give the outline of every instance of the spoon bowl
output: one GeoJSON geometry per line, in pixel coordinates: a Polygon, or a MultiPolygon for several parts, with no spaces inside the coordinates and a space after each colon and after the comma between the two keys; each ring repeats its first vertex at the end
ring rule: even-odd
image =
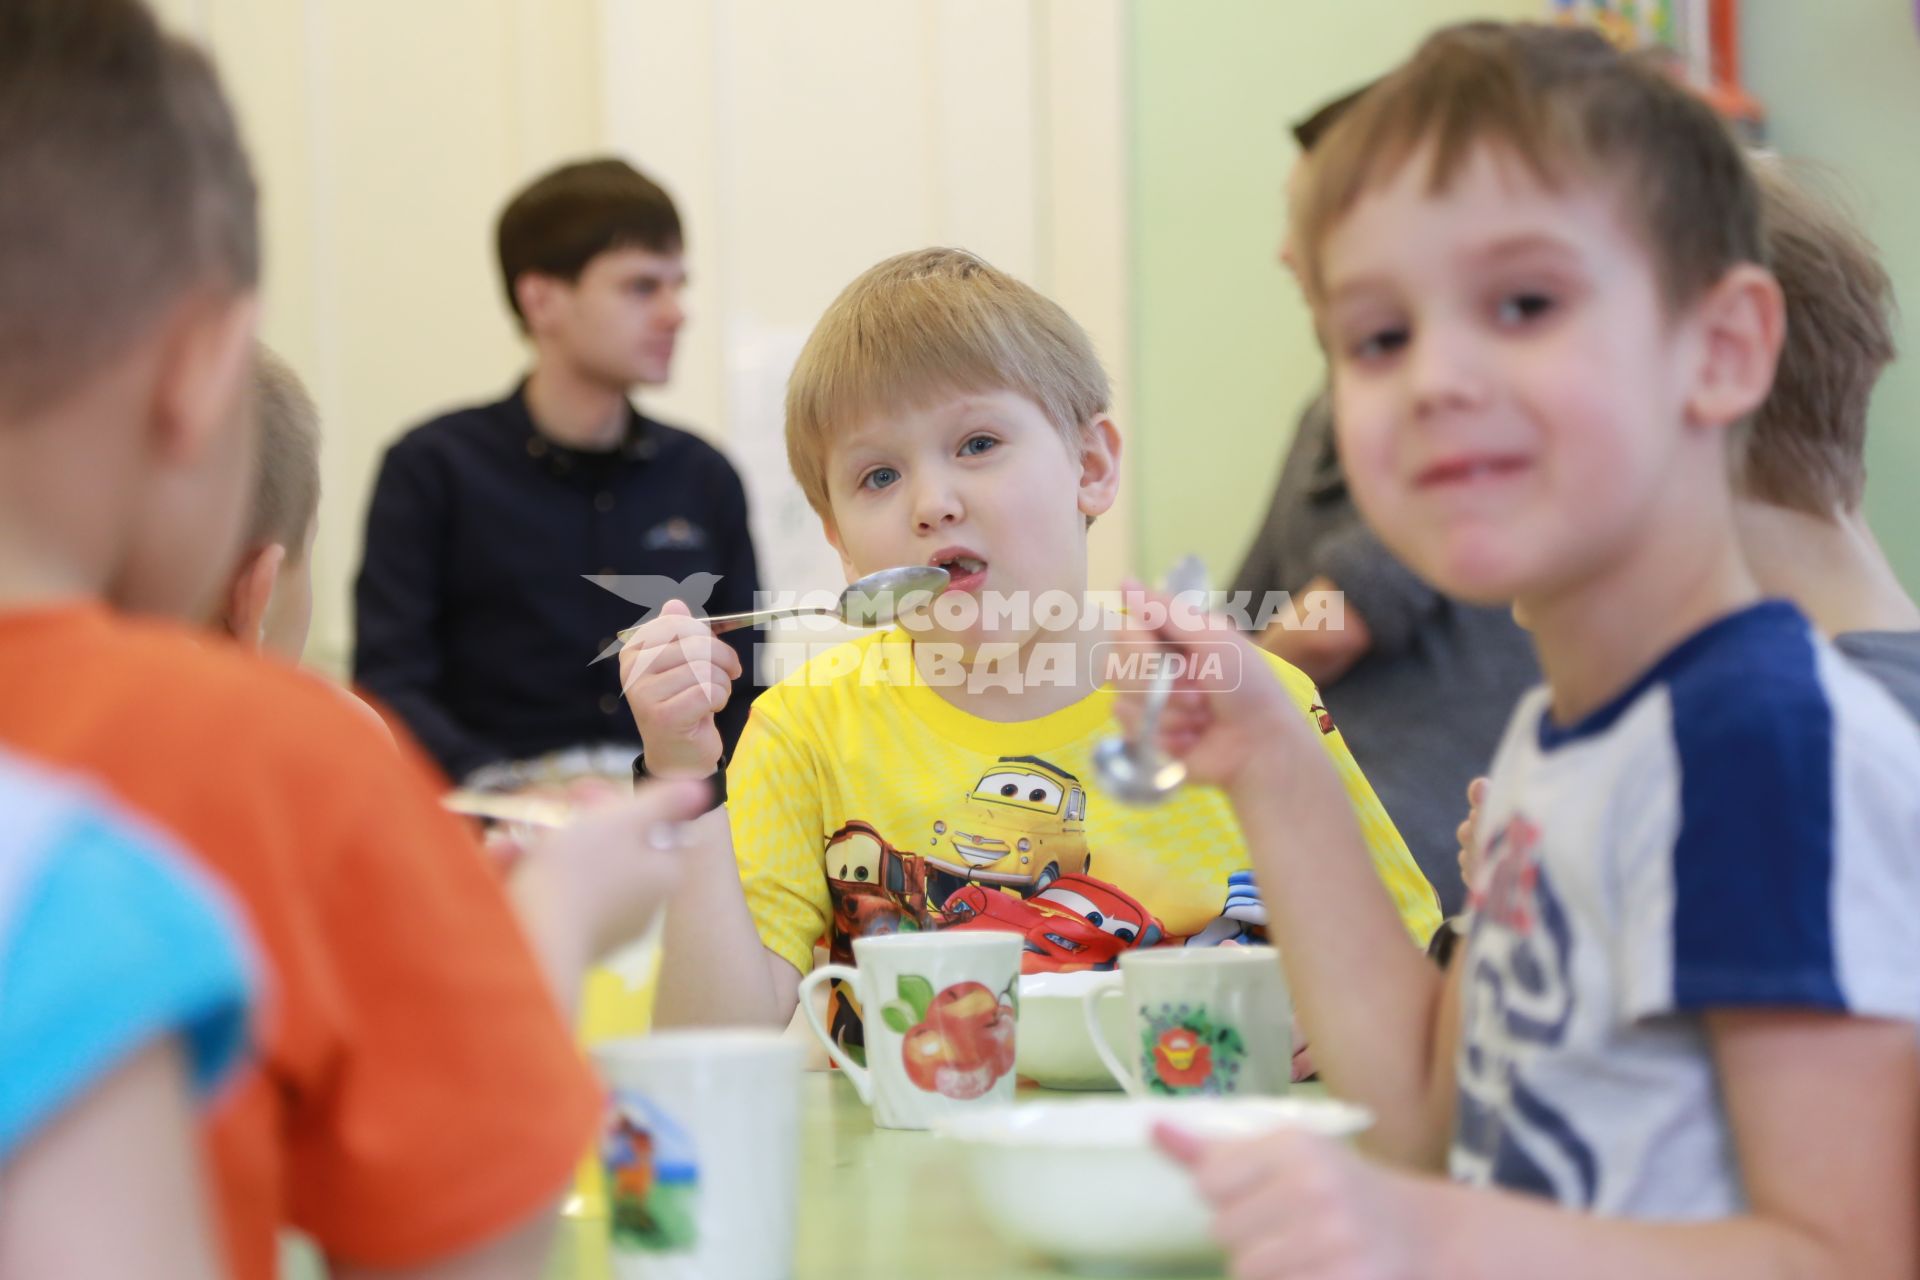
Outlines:
{"type": "Polygon", "coordinates": [[[929,600],[947,586],[950,580],[949,570],[935,566],[917,565],[883,569],[859,578],[843,591],[838,602],[838,617],[850,626],[870,628],[888,625],[901,614],[925,602],[913,598],[924,595],[929,600]]]}
{"type": "Polygon", "coordinates": [[[1124,803],[1139,806],[1146,806],[1160,803],[1184,782],[1187,772],[1185,764],[1164,754],[1157,746],[1145,746],[1117,736],[1104,739],[1096,745],[1092,757],[1094,769],[1105,790],[1124,803]]]}
{"type": "MultiPolygon", "coordinates": [[[[1123,803],[1139,806],[1158,805],[1182,785],[1188,772],[1185,763],[1167,755],[1158,744],[1159,723],[1173,686],[1173,667],[1162,663],[1148,692],[1138,733],[1135,737],[1112,736],[1098,741],[1091,756],[1095,774],[1104,788],[1123,803]]],[[[1166,578],[1165,591],[1175,596],[1208,590],[1205,567],[1197,556],[1187,555],[1177,562],[1166,578]]]]}

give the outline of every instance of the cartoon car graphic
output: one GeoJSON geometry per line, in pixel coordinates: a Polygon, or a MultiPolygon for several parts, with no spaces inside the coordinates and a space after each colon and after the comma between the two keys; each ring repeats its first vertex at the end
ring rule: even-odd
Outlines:
{"type": "Polygon", "coordinates": [[[927,861],[939,872],[966,882],[1010,888],[1025,894],[1038,891],[1063,875],[1086,875],[1091,861],[1085,837],[1086,790],[1073,775],[1038,757],[1001,757],[977,782],[953,822],[935,821],[927,861]]]}
{"type": "Polygon", "coordinates": [[[845,824],[829,838],[824,850],[824,863],[833,910],[833,958],[841,960],[839,952],[855,938],[924,927],[927,921],[926,867],[919,857],[898,852],[870,823],[856,820],[845,824]]]}
{"type": "Polygon", "coordinates": [[[1062,876],[1027,899],[970,883],[949,898],[945,908],[949,928],[959,930],[999,930],[1020,933],[1024,941],[1023,968],[1028,971],[1110,968],[1125,949],[1155,945],[1163,939],[1165,929],[1140,903],[1116,887],[1084,875],[1062,876]]]}

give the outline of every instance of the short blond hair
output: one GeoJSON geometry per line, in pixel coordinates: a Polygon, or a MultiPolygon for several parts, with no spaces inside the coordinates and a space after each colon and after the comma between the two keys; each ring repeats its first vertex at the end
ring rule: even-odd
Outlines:
{"type": "Polygon", "coordinates": [[[319,422],[316,405],[288,363],[263,345],[257,346],[254,386],[259,442],[256,463],[256,480],[245,545],[249,552],[276,543],[286,548],[288,563],[298,563],[316,519],[320,493],[319,422]]]}
{"type": "Polygon", "coordinates": [[[861,274],[830,305],[805,344],[790,378],[786,406],[786,440],[791,469],[817,514],[831,519],[825,458],[835,431],[871,413],[925,406],[941,396],[1011,390],[1033,401],[1076,452],[1084,442],[1089,425],[1110,407],[1110,384],[1085,331],[1056,302],[963,249],[930,248],[891,257],[861,274]]]}

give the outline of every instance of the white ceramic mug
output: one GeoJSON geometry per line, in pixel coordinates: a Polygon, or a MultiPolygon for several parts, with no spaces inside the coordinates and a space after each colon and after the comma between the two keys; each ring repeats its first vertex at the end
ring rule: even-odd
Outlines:
{"type": "Polygon", "coordinates": [[[609,1087],[608,1115],[599,1150],[605,1176],[614,1276],[624,1280],[783,1280],[792,1270],[799,1149],[799,1113],[804,1047],[770,1031],[668,1031],[600,1044],[591,1051],[609,1087]]]}
{"type": "Polygon", "coordinates": [[[1290,1085],[1292,1048],[1290,998],[1276,950],[1265,946],[1222,946],[1214,947],[1159,947],[1122,953],[1118,972],[1107,975],[1083,995],[1083,1014],[1095,1048],[1120,1087],[1134,1097],[1285,1093],[1290,1085]],[[1125,994],[1130,1009],[1132,1038],[1126,1055],[1117,1052],[1103,1031],[1097,1002],[1125,994]]]}
{"type": "Polygon", "coordinates": [[[926,1129],[938,1117],[976,1106],[1011,1101],[1015,1082],[1014,1063],[1021,939],[1013,933],[940,931],[862,937],[852,942],[856,966],[829,964],[816,969],[799,984],[800,1005],[814,1033],[872,1110],[877,1126],[896,1129],[926,1129]],[[851,984],[862,1014],[866,1065],[855,1062],[829,1035],[810,992],[822,982],[837,978],[851,984]]]}

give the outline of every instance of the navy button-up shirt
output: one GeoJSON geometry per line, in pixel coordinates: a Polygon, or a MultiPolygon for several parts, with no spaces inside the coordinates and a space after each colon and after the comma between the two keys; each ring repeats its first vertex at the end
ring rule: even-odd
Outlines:
{"type": "MultiPolygon", "coordinates": [[[[524,403],[524,385],[501,402],[446,414],[406,433],[385,455],[372,496],[356,596],[355,680],[396,712],[454,780],[485,765],[587,744],[640,741],[621,693],[617,658],[593,662],[620,630],[638,621],[642,607],[588,580],[588,575],[653,576],[688,584],[694,596],[710,585],[704,612],[715,614],[752,609],[758,582],[743,485],[725,456],[698,437],[631,412],[626,440],[612,451],[586,452],[561,445],[538,433],[524,403]]],[[[756,692],[750,648],[757,631],[730,635],[747,674],[718,720],[729,756],[756,692]]]]}

